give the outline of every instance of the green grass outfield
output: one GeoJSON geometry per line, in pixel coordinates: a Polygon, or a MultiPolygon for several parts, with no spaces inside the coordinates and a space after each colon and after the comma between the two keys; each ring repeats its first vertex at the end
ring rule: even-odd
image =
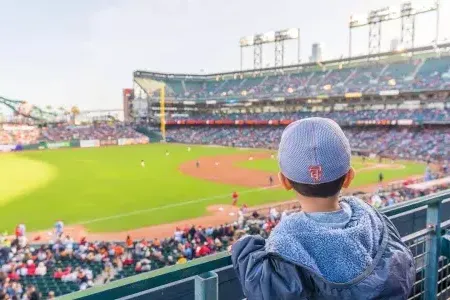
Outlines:
{"type": "MultiPolygon", "coordinates": [[[[203,215],[208,205],[221,203],[230,204],[230,193],[234,190],[240,191],[242,202],[252,205],[292,199],[293,195],[278,189],[259,189],[215,183],[183,175],[177,168],[181,163],[201,157],[225,154],[242,153],[239,149],[199,146],[193,146],[191,152],[186,151],[188,146],[153,144],[134,146],[51,150],[4,154],[0,155],[0,230],[7,230],[11,233],[16,223],[25,222],[28,231],[51,228],[56,220],[61,219],[67,224],[84,224],[90,231],[111,232],[176,221],[203,215]],[[145,169],[140,166],[140,159],[145,159],[146,165],[145,169]],[[170,151],[170,156],[165,156],[166,149],[170,151]]],[[[394,179],[416,174],[424,174],[424,165],[408,162],[397,162],[406,165],[404,169],[383,171],[387,180],[394,179]]],[[[275,161],[271,159],[241,163],[241,167],[275,171],[277,167],[275,161]]],[[[379,170],[358,174],[355,184],[368,184],[376,181],[379,170]]]]}

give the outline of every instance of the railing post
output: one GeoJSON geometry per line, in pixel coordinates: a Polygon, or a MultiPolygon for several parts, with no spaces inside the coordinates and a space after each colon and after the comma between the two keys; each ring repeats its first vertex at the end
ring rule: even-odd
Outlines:
{"type": "Polygon", "coordinates": [[[425,299],[429,300],[436,299],[438,291],[437,289],[438,285],[438,273],[439,265],[438,265],[440,253],[441,233],[440,227],[441,219],[441,201],[427,206],[427,221],[426,225],[434,229],[430,234],[430,238],[427,244],[427,256],[425,274],[425,299]]]}
{"type": "Polygon", "coordinates": [[[218,277],[217,273],[211,271],[202,274],[195,277],[195,300],[218,300],[218,277]]]}

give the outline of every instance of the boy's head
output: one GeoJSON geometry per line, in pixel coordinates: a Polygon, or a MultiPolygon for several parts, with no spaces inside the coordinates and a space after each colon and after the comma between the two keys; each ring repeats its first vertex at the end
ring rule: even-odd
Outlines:
{"type": "Polygon", "coordinates": [[[327,198],[337,195],[342,188],[349,186],[354,176],[354,172],[350,165],[351,151],[349,142],[342,130],[337,123],[330,119],[316,117],[300,120],[289,125],[284,131],[281,138],[278,157],[280,169],[280,181],[287,190],[293,189],[302,196],[316,198],[327,198]]]}

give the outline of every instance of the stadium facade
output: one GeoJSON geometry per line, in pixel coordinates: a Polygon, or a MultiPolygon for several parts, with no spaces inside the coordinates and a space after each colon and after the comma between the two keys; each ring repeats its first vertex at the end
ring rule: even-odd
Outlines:
{"type": "Polygon", "coordinates": [[[302,64],[284,67],[210,74],[206,75],[161,73],[142,71],[134,71],[134,89],[127,89],[124,98],[125,118],[130,121],[144,120],[157,122],[160,111],[160,89],[157,88],[162,82],[165,86],[165,109],[168,115],[184,116],[188,119],[195,119],[196,115],[205,113],[214,114],[311,111],[373,110],[396,109],[446,108],[450,89],[450,44],[438,45],[405,50],[401,52],[390,52],[322,62],[302,64]]]}

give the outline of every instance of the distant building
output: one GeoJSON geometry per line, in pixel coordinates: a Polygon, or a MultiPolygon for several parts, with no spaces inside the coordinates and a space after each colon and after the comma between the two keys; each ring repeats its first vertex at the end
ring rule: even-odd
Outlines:
{"type": "Polygon", "coordinates": [[[124,90],[123,88],[123,110],[124,120],[127,122],[129,122],[133,120],[132,115],[132,103],[134,96],[134,92],[133,90],[129,88],[125,88],[124,90]]]}
{"type": "Polygon", "coordinates": [[[312,45],[312,50],[310,58],[310,62],[318,62],[322,61],[322,45],[319,43],[315,43],[313,44],[312,45]]]}
{"type": "Polygon", "coordinates": [[[399,39],[397,38],[395,38],[391,40],[390,45],[390,51],[394,52],[395,51],[399,50],[400,44],[399,39]]]}

